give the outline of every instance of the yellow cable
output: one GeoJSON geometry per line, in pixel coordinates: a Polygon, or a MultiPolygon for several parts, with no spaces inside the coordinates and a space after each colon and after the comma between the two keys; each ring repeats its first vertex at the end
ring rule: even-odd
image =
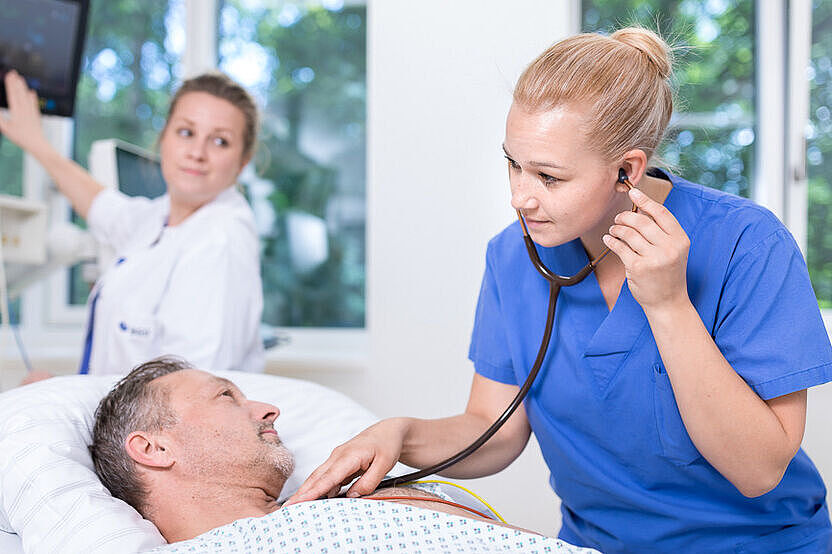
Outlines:
{"type": "Polygon", "coordinates": [[[499,513],[481,497],[472,491],[465,487],[453,482],[441,480],[419,480],[407,483],[403,483],[402,485],[413,484],[427,484],[431,483],[451,485],[464,491],[473,496],[489,509],[492,513],[496,515],[499,520],[504,523],[507,523],[499,513]]]}

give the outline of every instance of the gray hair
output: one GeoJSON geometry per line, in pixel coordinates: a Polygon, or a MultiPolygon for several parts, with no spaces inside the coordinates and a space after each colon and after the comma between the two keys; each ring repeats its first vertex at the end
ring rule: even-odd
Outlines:
{"type": "Polygon", "coordinates": [[[125,443],[129,434],[135,431],[158,431],[178,423],[176,414],[170,407],[168,390],[151,382],[157,378],[180,370],[193,368],[190,364],[176,357],[163,356],[137,366],[114,387],[101,401],[96,409],[92,443],[89,447],[96,474],[113,496],[122,500],[142,513],[146,506],[147,489],[140,479],[135,462],[127,453],[125,443]]]}

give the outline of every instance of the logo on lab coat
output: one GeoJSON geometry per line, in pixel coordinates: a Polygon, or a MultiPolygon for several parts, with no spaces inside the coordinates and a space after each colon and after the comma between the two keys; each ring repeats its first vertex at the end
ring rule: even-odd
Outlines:
{"type": "Polygon", "coordinates": [[[132,336],[139,337],[145,337],[151,335],[151,328],[147,327],[133,326],[129,326],[125,321],[119,321],[119,329],[123,332],[127,333],[132,336]]]}

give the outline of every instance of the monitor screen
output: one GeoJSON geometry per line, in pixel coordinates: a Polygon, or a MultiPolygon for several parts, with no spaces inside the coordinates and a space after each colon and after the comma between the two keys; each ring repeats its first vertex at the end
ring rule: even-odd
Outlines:
{"type": "Polygon", "coordinates": [[[66,116],[72,116],[86,25],[88,0],[0,0],[0,107],[7,107],[7,101],[2,78],[10,69],[15,69],[25,77],[30,87],[37,91],[43,113],[66,116]]]}
{"type": "Polygon", "coordinates": [[[122,145],[116,145],[115,149],[117,180],[118,190],[130,196],[141,196],[152,198],[162,195],[166,192],[166,185],[162,175],[160,163],[156,158],[143,153],[139,153],[122,145]]]}

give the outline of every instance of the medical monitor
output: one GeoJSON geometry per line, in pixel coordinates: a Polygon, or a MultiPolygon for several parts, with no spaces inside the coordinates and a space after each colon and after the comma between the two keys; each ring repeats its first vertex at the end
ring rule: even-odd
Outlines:
{"type": "Polygon", "coordinates": [[[104,186],[113,187],[130,196],[143,196],[149,198],[154,198],[160,196],[166,192],[166,185],[162,175],[159,157],[155,154],[132,144],[116,139],[108,139],[92,142],[89,157],[89,166],[90,172],[96,180],[104,186]]]}
{"type": "Polygon", "coordinates": [[[85,33],[89,0],[0,0],[0,107],[7,107],[6,93],[2,79],[9,70],[14,69],[24,76],[30,87],[37,91],[42,112],[50,115],[71,116],[73,111],[85,33]]]}

